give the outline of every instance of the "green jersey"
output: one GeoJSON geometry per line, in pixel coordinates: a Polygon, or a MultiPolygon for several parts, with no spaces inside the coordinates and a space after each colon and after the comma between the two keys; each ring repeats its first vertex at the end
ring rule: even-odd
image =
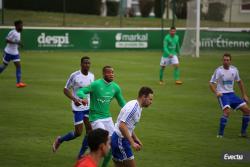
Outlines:
{"type": "Polygon", "coordinates": [[[90,107],[89,120],[92,122],[99,119],[107,118],[111,117],[110,108],[110,104],[112,99],[115,98],[120,106],[123,107],[126,103],[122,95],[120,87],[114,82],[107,83],[104,79],[100,79],[93,82],[88,86],[83,88],[80,88],[77,92],[77,96],[82,99],[86,97],[86,94],[90,94],[90,107]]]}
{"type": "Polygon", "coordinates": [[[174,35],[173,37],[169,34],[165,36],[164,41],[164,50],[163,57],[168,57],[170,55],[177,55],[178,57],[180,49],[179,43],[179,39],[178,35],[174,35]]]}

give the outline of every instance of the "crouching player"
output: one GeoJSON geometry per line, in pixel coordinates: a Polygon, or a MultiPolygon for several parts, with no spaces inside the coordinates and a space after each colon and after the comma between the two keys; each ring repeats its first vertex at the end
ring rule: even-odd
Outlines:
{"type": "Polygon", "coordinates": [[[142,143],[138,138],[134,132],[135,125],[139,122],[141,116],[142,108],[150,106],[152,102],[153,98],[153,92],[151,88],[147,87],[142,87],[139,91],[137,99],[129,101],[121,110],[117,119],[117,121],[115,125],[115,130],[111,138],[111,146],[113,158],[116,167],[136,167],[135,162],[131,147],[136,151],[140,151],[142,147],[142,143]]]}

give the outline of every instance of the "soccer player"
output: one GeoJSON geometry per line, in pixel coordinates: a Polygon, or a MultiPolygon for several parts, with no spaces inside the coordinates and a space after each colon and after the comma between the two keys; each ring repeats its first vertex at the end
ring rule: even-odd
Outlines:
{"type": "Polygon", "coordinates": [[[9,32],[6,38],[6,42],[7,44],[4,50],[3,63],[4,64],[0,65],[0,73],[2,73],[7,67],[10,61],[13,61],[15,65],[16,69],[16,87],[18,88],[22,88],[26,86],[26,84],[21,81],[21,68],[20,57],[18,49],[18,47],[22,47],[23,46],[21,42],[21,33],[23,29],[23,22],[20,20],[18,20],[14,22],[15,28],[9,32]]]}
{"type": "Polygon", "coordinates": [[[136,125],[139,121],[141,116],[142,110],[142,108],[150,106],[152,104],[153,96],[153,92],[151,88],[147,87],[142,87],[139,91],[137,99],[129,101],[121,110],[117,119],[117,121],[115,125],[115,130],[112,136],[111,141],[111,148],[114,162],[116,167],[136,167],[134,157],[131,148],[131,145],[133,149],[137,151],[141,150],[142,146],[142,143],[136,135],[134,131],[136,125]]]}
{"type": "MultiPolygon", "coordinates": [[[[94,129],[101,128],[106,130],[109,131],[109,136],[111,136],[114,130],[114,124],[111,116],[110,109],[110,104],[112,99],[115,98],[120,106],[123,107],[126,103],[122,95],[121,89],[120,89],[119,85],[114,82],[114,71],[112,67],[110,66],[105,66],[102,71],[103,73],[103,78],[95,81],[88,86],[89,87],[80,88],[77,93],[77,96],[82,99],[86,104],[85,95],[89,93],[90,95],[90,107],[89,120],[91,123],[92,129],[94,129]]],[[[111,158],[111,151],[105,157],[103,162],[102,167],[106,167],[111,158]]],[[[81,157],[81,152],[80,155],[81,157]]]]}
{"type": "Polygon", "coordinates": [[[99,128],[94,130],[89,133],[87,140],[89,144],[90,149],[90,153],[79,160],[77,162],[75,165],[75,167],[97,167],[102,157],[103,157],[109,152],[110,148],[110,143],[109,132],[105,130],[99,128]]]}
{"type": "MultiPolygon", "coordinates": [[[[62,136],[58,136],[53,144],[53,152],[56,152],[60,145],[61,144],[65,141],[69,141],[74,139],[78,137],[82,134],[83,128],[83,123],[84,121],[86,132],[87,135],[90,130],[91,130],[91,126],[88,119],[89,109],[89,103],[84,106],[81,101],[76,95],[76,91],[80,88],[85,87],[91,84],[94,80],[94,74],[89,71],[91,62],[89,57],[86,56],[81,58],[81,70],[76,71],[72,73],[68,79],[64,89],[64,93],[66,97],[67,97],[72,101],[71,103],[72,109],[74,116],[74,124],[75,128],[74,131],[69,132],[66,134],[62,136]]],[[[86,134],[85,136],[82,144],[82,148],[81,151],[83,155],[86,150],[87,150],[88,146],[87,140],[87,136],[86,134]]],[[[87,98],[89,102],[89,95],[87,95],[87,98]]]]}
{"type": "Polygon", "coordinates": [[[247,137],[247,133],[246,132],[248,125],[248,124],[250,117],[250,110],[247,104],[245,103],[248,103],[248,97],[247,97],[243,82],[240,78],[238,69],[235,67],[231,65],[231,55],[227,53],[226,52],[223,56],[222,61],[223,61],[223,65],[217,68],[212,76],[212,77],[209,84],[212,91],[215,94],[219,101],[219,103],[223,112],[222,117],[221,115],[219,129],[217,137],[222,138],[224,134],[224,130],[228,120],[230,113],[230,108],[235,109],[235,110],[239,109],[243,112],[242,123],[241,133],[240,136],[243,137],[247,137]],[[237,82],[240,89],[242,95],[242,99],[235,95],[234,90],[234,81],[236,81],[237,82]]]}
{"type": "Polygon", "coordinates": [[[175,83],[179,85],[182,84],[182,81],[180,81],[180,77],[179,62],[178,57],[180,53],[179,37],[176,33],[176,29],[175,27],[171,27],[170,29],[170,33],[164,37],[164,50],[161,58],[160,65],[161,66],[160,71],[160,85],[163,85],[164,83],[163,78],[165,67],[168,65],[173,65],[174,69],[174,77],[175,83]]]}

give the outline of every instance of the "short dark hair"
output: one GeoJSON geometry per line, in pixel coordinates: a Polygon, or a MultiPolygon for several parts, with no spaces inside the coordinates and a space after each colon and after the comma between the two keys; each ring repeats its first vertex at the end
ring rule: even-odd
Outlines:
{"type": "Polygon", "coordinates": [[[223,57],[229,57],[231,61],[232,58],[230,53],[224,53],[223,57]]]}
{"type": "Polygon", "coordinates": [[[107,65],[103,67],[102,72],[105,72],[107,70],[105,69],[112,68],[111,66],[107,65]]]}
{"type": "Polygon", "coordinates": [[[175,29],[176,30],[175,26],[171,26],[170,29],[171,30],[175,29]]]}
{"type": "Polygon", "coordinates": [[[89,60],[91,59],[87,56],[85,56],[81,58],[81,62],[82,64],[84,60],[89,60]]]}
{"type": "Polygon", "coordinates": [[[141,87],[138,93],[138,97],[142,97],[143,95],[148,96],[149,94],[153,94],[153,90],[149,87],[144,86],[142,87],[141,87]]]}
{"type": "Polygon", "coordinates": [[[14,20],[14,25],[17,26],[23,23],[22,20],[16,20],[15,22],[14,20]]]}
{"type": "Polygon", "coordinates": [[[89,132],[87,139],[87,141],[91,151],[97,151],[100,145],[103,143],[105,144],[108,140],[109,136],[109,132],[103,129],[98,128],[98,129],[93,130],[89,132]]]}

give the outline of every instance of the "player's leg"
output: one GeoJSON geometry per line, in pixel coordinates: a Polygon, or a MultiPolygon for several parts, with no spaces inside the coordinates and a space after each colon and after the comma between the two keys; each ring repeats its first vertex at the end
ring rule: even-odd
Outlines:
{"type": "Polygon", "coordinates": [[[124,138],[119,137],[115,132],[114,132],[111,138],[111,148],[113,157],[113,161],[116,167],[134,166],[135,166],[135,162],[130,161],[135,159],[132,151],[128,140],[124,138]]]}
{"type": "Polygon", "coordinates": [[[4,52],[3,59],[3,64],[0,65],[0,73],[1,73],[7,68],[8,64],[9,63],[11,59],[11,55],[8,54],[4,52]]]}
{"type": "Polygon", "coordinates": [[[228,121],[228,120],[230,113],[230,103],[228,95],[224,94],[220,97],[218,97],[218,100],[223,112],[223,114],[220,119],[219,124],[219,128],[217,137],[219,138],[223,137],[224,133],[224,130],[228,121]]]}
{"type": "Polygon", "coordinates": [[[124,163],[122,162],[117,161],[113,161],[115,166],[116,167],[125,167],[124,163]]]}
{"type": "Polygon", "coordinates": [[[58,136],[54,142],[53,145],[52,149],[54,153],[55,152],[56,152],[61,144],[65,141],[69,141],[75,139],[75,138],[80,136],[82,132],[83,128],[83,117],[84,113],[81,111],[73,111],[74,115],[74,122],[75,130],[73,131],[71,131],[66,134],[62,136],[58,136]]]}
{"type": "Polygon", "coordinates": [[[228,121],[228,120],[230,113],[230,108],[228,107],[224,109],[223,110],[223,114],[220,119],[219,129],[218,134],[217,138],[218,136],[218,138],[223,137],[225,128],[228,121]]]}
{"type": "Polygon", "coordinates": [[[179,62],[178,58],[176,55],[172,57],[171,60],[171,65],[172,63],[174,68],[173,75],[174,79],[176,84],[182,84],[182,81],[180,81],[180,77],[179,62]]]}
{"type": "MultiPolygon", "coordinates": [[[[93,130],[96,129],[100,128],[105,130],[105,127],[102,121],[100,120],[95,120],[97,121],[90,122],[90,127],[87,127],[92,130],[93,128],[93,130]]],[[[84,138],[82,143],[82,146],[80,150],[78,155],[78,159],[80,159],[83,155],[84,153],[83,148],[84,150],[83,145],[87,143],[87,141],[83,141],[86,140],[88,140],[84,138]]]]}
{"type": "Polygon", "coordinates": [[[130,160],[126,160],[123,162],[125,167],[136,167],[136,164],[134,159],[130,160]]]}
{"type": "Polygon", "coordinates": [[[159,81],[160,85],[163,85],[164,83],[163,79],[164,73],[165,68],[168,63],[169,59],[168,61],[168,58],[161,57],[160,66],[159,80],[160,82],[159,81]]]}
{"type": "Polygon", "coordinates": [[[19,88],[25,87],[27,85],[25,83],[21,82],[21,65],[19,55],[13,55],[13,61],[15,65],[16,69],[16,86],[19,88]]]}
{"type": "Polygon", "coordinates": [[[92,129],[90,122],[89,123],[88,112],[84,117],[84,122],[86,133],[83,139],[82,144],[80,151],[78,155],[78,159],[80,159],[83,154],[84,156],[84,154],[88,148],[88,144],[87,140],[88,134],[92,129]]]}
{"type": "MultiPolygon", "coordinates": [[[[105,120],[104,122],[103,120],[104,127],[105,125],[105,131],[106,129],[109,133],[110,139],[114,131],[114,124],[112,119],[110,116],[110,118],[105,120]]],[[[102,167],[107,167],[109,162],[110,161],[112,157],[112,153],[111,150],[110,150],[107,155],[105,155],[102,165],[102,167]]]]}
{"type": "Polygon", "coordinates": [[[241,110],[243,114],[242,121],[241,136],[243,137],[247,137],[247,128],[249,123],[250,117],[250,110],[247,104],[246,104],[242,106],[241,105],[240,110],[241,110]]]}

